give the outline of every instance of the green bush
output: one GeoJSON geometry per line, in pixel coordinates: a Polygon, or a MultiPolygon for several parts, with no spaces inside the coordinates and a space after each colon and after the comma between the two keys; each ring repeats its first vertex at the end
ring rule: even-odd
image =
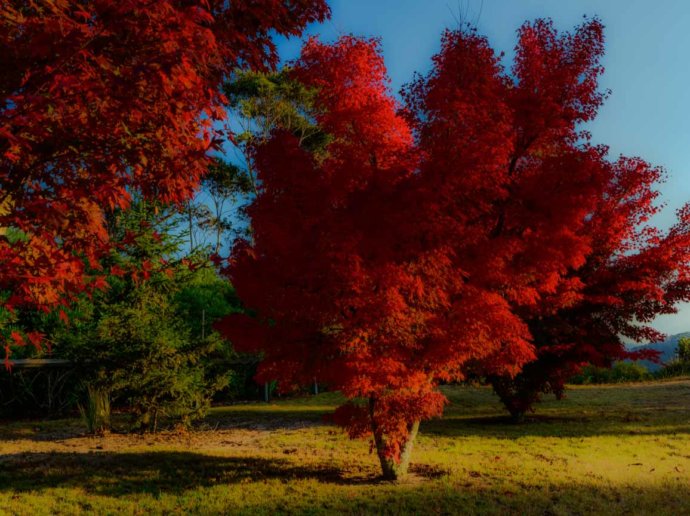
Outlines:
{"type": "Polygon", "coordinates": [[[80,321],[78,329],[67,329],[61,337],[60,349],[74,360],[82,376],[91,388],[99,392],[110,392],[114,403],[126,406],[132,415],[132,429],[155,431],[162,419],[178,421],[186,424],[203,415],[213,394],[227,384],[227,374],[208,374],[208,359],[223,344],[215,332],[202,339],[193,337],[183,318],[177,314],[168,293],[160,292],[156,285],[142,285],[127,291],[121,301],[115,302],[112,291],[96,300],[89,315],[80,321]]]}
{"type": "MultiPolygon", "coordinates": [[[[162,421],[187,424],[204,414],[214,393],[226,386],[229,380],[229,371],[213,369],[212,360],[224,355],[228,346],[209,325],[227,308],[222,303],[211,306],[207,321],[185,302],[185,292],[203,290],[204,285],[211,284],[217,289],[220,284],[204,255],[192,256],[183,261],[176,258],[182,242],[172,234],[166,214],[138,201],[129,210],[118,213],[110,223],[111,238],[121,245],[101,266],[107,271],[117,267],[117,273],[108,275],[108,288],[82,300],[72,311],[70,325],[55,332],[56,350],[62,357],[69,358],[76,363],[81,378],[95,391],[109,393],[113,404],[127,408],[132,417],[131,430],[156,431],[162,421]]],[[[203,308],[203,299],[196,303],[203,308]]]]}
{"type": "Polygon", "coordinates": [[[679,339],[674,359],[665,365],[657,374],[658,377],[665,378],[671,377],[686,376],[690,375],[690,338],[684,337],[679,339]]]}
{"type": "Polygon", "coordinates": [[[570,382],[574,384],[594,384],[617,383],[643,381],[652,379],[652,375],[647,368],[642,365],[632,362],[615,362],[611,368],[598,367],[590,365],[583,367],[580,373],[571,378],[570,382]]]}
{"type": "Polygon", "coordinates": [[[670,378],[677,377],[690,376],[690,363],[684,362],[677,360],[673,360],[665,365],[663,368],[656,372],[655,376],[659,378],[670,378]]]}

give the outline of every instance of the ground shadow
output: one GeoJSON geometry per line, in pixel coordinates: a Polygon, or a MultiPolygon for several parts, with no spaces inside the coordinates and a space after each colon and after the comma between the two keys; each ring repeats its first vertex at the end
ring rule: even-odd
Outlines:
{"type": "MultiPolygon", "coordinates": [[[[268,405],[264,408],[233,406],[227,410],[215,411],[193,425],[195,431],[245,429],[265,431],[290,430],[315,426],[332,424],[329,418],[333,412],[322,408],[291,410],[287,410],[268,405]]],[[[55,441],[65,441],[70,439],[88,437],[83,424],[77,418],[56,420],[31,420],[0,422],[0,440],[8,441],[25,440],[38,442],[55,441]]],[[[114,423],[114,434],[127,434],[127,423],[123,419],[114,423]]]]}
{"type": "Polygon", "coordinates": [[[83,425],[67,425],[63,428],[57,429],[48,429],[41,427],[40,422],[34,421],[28,423],[23,427],[14,426],[9,428],[0,428],[0,440],[5,441],[10,441],[25,440],[37,442],[52,442],[86,436],[83,425]]]}
{"type": "MultiPolygon", "coordinates": [[[[381,482],[377,476],[346,477],[341,470],[329,465],[301,465],[286,459],[273,459],[254,457],[224,457],[186,452],[156,451],[139,453],[105,452],[71,453],[60,452],[40,453],[36,452],[0,455],[0,491],[27,492],[59,487],[80,487],[93,494],[112,496],[123,496],[132,493],[181,493],[192,488],[237,484],[245,482],[259,482],[270,479],[292,480],[313,479],[325,483],[344,485],[375,484],[381,482]]],[[[418,472],[419,476],[434,478],[439,474],[435,469],[422,468],[418,472]]]]}
{"type": "MultiPolygon", "coordinates": [[[[608,412],[573,413],[566,415],[542,414],[538,412],[526,416],[524,422],[516,423],[507,415],[491,415],[468,417],[453,413],[423,423],[421,430],[422,435],[453,437],[474,437],[478,436],[514,439],[525,437],[570,437],[575,438],[611,435],[650,435],[690,434],[690,411],[678,412],[668,411],[667,417],[660,419],[640,409],[616,414],[608,412]]],[[[210,415],[194,427],[196,432],[201,433],[222,430],[245,429],[266,432],[285,430],[296,430],[320,425],[331,426],[330,413],[321,409],[292,411],[286,410],[275,411],[268,408],[264,410],[236,410],[210,415]]],[[[87,437],[80,425],[69,425],[43,428],[39,421],[22,427],[5,428],[0,431],[0,439],[8,441],[17,440],[44,441],[63,441],[87,437]]]]}
{"type": "Polygon", "coordinates": [[[524,437],[571,437],[575,438],[630,434],[639,435],[649,435],[690,434],[690,423],[687,418],[675,418],[664,421],[649,419],[639,414],[614,416],[609,414],[575,415],[563,416],[559,415],[531,414],[525,417],[524,421],[516,423],[507,415],[476,417],[446,417],[425,422],[421,430],[422,434],[452,437],[468,437],[477,436],[516,439],[524,437]]]}
{"type": "MultiPolygon", "coordinates": [[[[450,476],[438,482],[398,484],[378,481],[375,477],[350,479],[343,477],[340,471],[328,465],[305,466],[285,460],[253,457],[218,457],[186,452],[157,451],[144,453],[28,453],[0,456],[0,493],[10,492],[17,504],[34,493],[53,488],[77,488],[89,494],[109,497],[114,500],[131,495],[150,494],[155,497],[162,494],[183,495],[186,490],[224,486],[237,495],[228,496],[224,513],[264,513],[399,514],[413,513],[422,514],[622,514],[627,513],[686,514],[690,503],[690,487],[673,481],[667,485],[634,486],[579,483],[506,482],[507,478],[484,475],[450,476]],[[294,483],[295,489],[289,494],[265,488],[263,482],[271,479],[294,483]],[[312,485],[300,487],[299,480],[310,479],[334,487],[317,496],[312,485]],[[265,491],[265,496],[242,498],[245,489],[265,491]]],[[[216,498],[213,507],[220,510],[218,491],[203,491],[200,497],[178,498],[181,512],[208,512],[206,496],[216,498]]],[[[413,468],[413,472],[429,480],[442,475],[437,470],[420,467],[413,468]]],[[[118,501],[107,501],[105,506],[116,512],[118,501]]]]}

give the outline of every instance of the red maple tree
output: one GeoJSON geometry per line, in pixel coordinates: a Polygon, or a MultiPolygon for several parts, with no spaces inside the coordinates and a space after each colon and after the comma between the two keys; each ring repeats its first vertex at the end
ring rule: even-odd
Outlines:
{"type": "MultiPolygon", "coordinates": [[[[451,246],[458,273],[463,277],[463,290],[456,296],[468,311],[461,341],[484,338],[483,350],[494,345],[499,354],[490,353],[488,358],[473,357],[474,367],[486,374],[500,370],[512,355],[521,359],[514,364],[520,366],[533,338],[523,317],[548,296],[553,307],[570,304],[582,286],[568,274],[583,264],[591,246],[582,231],[605,183],[605,171],[596,160],[602,150],[588,145],[585,136],[577,131],[577,123],[591,119],[604,96],[597,92],[596,78],[601,71],[597,61],[603,50],[601,23],[592,19],[573,33],[558,37],[548,21],[539,21],[522,27],[512,74],[506,74],[485,38],[471,31],[446,32],[433,72],[409,86],[405,94],[424,157],[413,188],[417,194],[415,220],[420,221],[420,233],[426,239],[425,246],[451,246]],[[487,327],[471,327],[478,321],[486,321],[487,327]],[[491,309],[484,305],[491,299],[491,309]]],[[[511,367],[508,373],[515,374],[519,368],[511,367]]],[[[448,333],[448,341],[458,333],[448,333]]]]}
{"type": "Polygon", "coordinates": [[[584,265],[571,273],[572,279],[583,284],[577,302],[553,310],[548,298],[527,317],[537,351],[537,360],[527,364],[516,377],[496,376],[490,378],[493,387],[514,419],[519,422],[530,411],[543,393],[554,393],[559,400],[563,396],[566,382],[586,364],[609,368],[615,360],[634,359],[656,359],[658,353],[652,350],[632,351],[626,347],[625,339],[632,342],[661,341],[665,336],[649,325],[658,315],[675,313],[678,302],[690,300],[690,206],[679,209],[677,223],[665,233],[657,229],[648,222],[658,211],[656,185],[663,179],[663,171],[637,158],[621,158],[613,163],[607,163],[608,183],[602,192],[596,208],[589,217],[583,232],[590,240],[592,249],[584,265]]]}
{"type": "Polygon", "coordinates": [[[309,41],[294,69],[294,77],[318,91],[313,116],[319,127],[333,138],[324,155],[310,155],[293,136],[277,130],[254,154],[260,181],[259,194],[249,211],[254,234],[236,245],[228,272],[242,299],[255,315],[229,317],[221,326],[240,350],[264,352],[259,379],[278,379],[282,388],[306,384],[316,378],[343,392],[349,401],[335,411],[335,420],[355,436],[372,435],[386,478],[404,475],[420,421],[440,414],[445,401],[436,383],[464,379],[469,372],[512,382],[524,364],[540,362],[545,330],[553,352],[565,342],[583,355],[610,354],[611,335],[646,336],[651,330],[635,326],[686,297],[686,217],[665,237],[637,226],[651,214],[657,170],[638,160],[609,161],[606,147],[592,145],[580,125],[593,119],[606,95],[597,89],[604,46],[601,22],[589,19],[571,33],[559,34],[548,21],[539,20],[521,27],[512,71],[506,72],[485,38],[470,30],[447,31],[429,74],[414,81],[404,92],[405,106],[398,106],[391,96],[377,42],[346,37],[331,46],[309,41]],[[562,320],[565,313],[577,313],[570,329],[580,329],[583,337],[569,341],[568,330],[545,321],[562,320]]]}
{"type": "Polygon", "coordinates": [[[300,147],[296,137],[279,131],[265,144],[256,149],[255,163],[260,185],[258,196],[249,209],[253,231],[251,240],[236,244],[228,274],[246,305],[257,312],[255,319],[244,316],[229,317],[220,327],[240,351],[264,351],[258,379],[278,379],[282,389],[311,382],[315,378],[344,393],[349,398],[366,398],[367,406],[345,405],[336,415],[353,436],[373,432],[386,475],[395,476],[393,457],[399,459],[410,432],[416,432],[415,421],[440,413],[443,398],[433,391],[433,380],[422,369],[424,363],[413,364],[432,309],[445,301],[441,283],[454,281],[450,269],[430,256],[412,263],[403,259],[409,253],[397,244],[390,233],[392,219],[400,216],[397,191],[415,168],[417,159],[412,134],[405,120],[396,112],[399,107],[388,92],[384,65],[376,41],[345,37],[332,47],[310,40],[293,72],[295,78],[318,90],[314,115],[320,129],[332,137],[325,154],[315,156],[300,147]]]}
{"type": "Polygon", "coordinates": [[[101,277],[87,277],[85,261],[97,269],[97,259],[109,247],[103,212],[128,205],[133,190],[165,202],[180,202],[193,192],[208,166],[209,152],[218,148],[219,138],[213,124],[224,117],[221,82],[235,67],[270,67],[278,61],[273,36],[300,34],[307,23],[325,18],[329,11],[324,0],[256,0],[236,2],[217,0],[33,0],[8,0],[0,3],[0,166],[0,291],[5,292],[1,306],[10,311],[25,305],[46,309],[68,301],[79,291],[104,284],[101,277]]]}
{"type": "MultiPolygon", "coordinates": [[[[551,179],[560,182],[571,166],[590,169],[599,179],[583,200],[573,192],[572,201],[580,203],[585,215],[581,222],[567,227],[583,247],[552,292],[546,291],[537,302],[515,308],[527,325],[537,352],[537,360],[527,363],[518,376],[488,374],[495,390],[514,418],[520,420],[545,391],[562,396],[565,382],[586,363],[605,366],[623,358],[650,358],[626,350],[623,338],[635,341],[657,340],[663,337],[648,325],[659,314],[674,313],[678,302],[689,299],[688,279],[689,261],[687,207],[680,211],[678,223],[665,235],[649,224],[649,219],[657,212],[655,183],[661,179],[662,171],[637,158],[622,158],[613,162],[608,158],[606,146],[589,147],[587,133],[578,129],[578,124],[594,119],[605,95],[597,90],[597,77],[603,70],[599,62],[603,52],[602,25],[595,19],[571,34],[559,34],[550,23],[541,20],[520,29],[513,76],[516,82],[512,102],[516,129],[532,146],[530,162],[544,161],[543,156],[552,155],[561,171],[552,175],[551,179]],[[540,149],[540,139],[546,146],[540,149]]],[[[563,214],[559,204],[567,199],[556,200],[548,190],[536,185],[536,196],[553,205],[553,211],[542,214],[549,219],[563,214]]],[[[486,368],[480,366],[477,372],[486,373],[486,368]]],[[[511,195],[511,201],[525,202],[511,195]]]]}
{"type": "Polygon", "coordinates": [[[320,128],[333,137],[325,156],[311,156],[292,136],[278,132],[254,154],[262,187],[250,211],[254,235],[237,246],[228,272],[240,295],[257,317],[229,317],[222,327],[240,350],[265,352],[259,378],[278,379],[284,389],[316,378],[343,392],[350,401],[336,411],[335,418],[353,436],[373,435],[385,477],[404,475],[419,421],[440,415],[445,399],[436,389],[437,381],[464,379],[467,370],[510,377],[535,358],[527,316],[548,300],[553,308],[569,306],[579,297],[582,283],[570,273],[584,265],[592,245],[585,229],[608,178],[602,149],[589,146],[576,125],[591,118],[604,97],[597,91],[598,59],[603,49],[601,23],[589,21],[571,35],[558,36],[547,21],[523,26],[513,76],[507,74],[486,40],[471,31],[447,31],[431,72],[406,88],[404,110],[391,98],[377,42],[344,38],[331,47],[310,40],[293,72],[295,77],[318,91],[314,117],[320,128]]]}

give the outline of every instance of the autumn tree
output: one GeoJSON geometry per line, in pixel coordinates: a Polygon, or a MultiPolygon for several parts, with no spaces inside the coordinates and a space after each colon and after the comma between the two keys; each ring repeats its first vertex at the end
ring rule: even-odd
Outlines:
{"type": "MultiPolygon", "coordinates": [[[[440,415],[445,400],[436,388],[438,381],[463,379],[468,369],[513,376],[523,363],[534,359],[531,334],[522,314],[549,296],[554,303],[567,304],[579,286],[568,277],[569,271],[582,265],[590,246],[580,231],[596,203],[605,174],[589,157],[602,151],[579,142],[574,124],[588,117],[602,99],[596,88],[601,26],[593,20],[572,36],[574,66],[560,82],[576,81],[581,87],[570,87],[572,98],[559,112],[530,110],[535,94],[556,105],[560,92],[540,87],[534,81],[521,87],[504,70],[485,39],[468,30],[446,32],[432,71],[406,89],[404,111],[391,96],[377,42],[346,37],[331,46],[309,41],[292,75],[318,92],[311,116],[331,140],[324,155],[314,156],[292,135],[280,130],[254,150],[259,182],[257,199],[249,209],[254,234],[237,245],[228,271],[241,297],[257,318],[229,318],[223,328],[241,350],[265,352],[259,375],[264,379],[278,379],[284,389],[318,379],[342,391],[350,401],[336,411],[335,420],[353,436],[372,435],[386,478],[404,476],[420,420],[440,415]]],[[[520,45],[535,45],[550,35],[546,30],[532,42],[520,45]]]]}
{"type": "Polygon", "coordinates": [[[678,222],[665,233],[651,225],[650,220],[658,211],[656,186],[663,176],[662,170],[639,159],[623,158],[606,164],[609,181],[582,231],[591,241],[591,250],[584,265],[570,275],[583,285],[576,302],[556,310],[550,309],[548,300],[527,318],[537,349],[537,360],[528,363],[516,377],[497,376],[489,378],[496,392],[515,420],[520,421],[544,393],[554,393],[559,399],[563,396],[566,382],[584,366],[610,367],[614,361],[629,359],[656,359],[657,351],[629,351],[624,342],[651,342],[663,340],[664,336],[650,325],[658,315],[675,313],[678,302],[690,300],[690,210],[686,207],[678,211],[678,222]]]}
{"type": "Polygon", "coordinates": [[[70,301],[76,294],[102,283],[102,275],[86,277],[87,263],[95,269],[99,258],[109,247],[103,212],[127,206],[134,190],[163,202],[184,202],[191,194],[208,168],[209,153],[219,147],[218,121],[225,117],[222,82],[236,68],[264,69],[277,63],[274,35],[299,35],[307,23],[324,19],[329,13],[324,0],[255,0],[237,3],[217,0],[126,0],[115,2],[108,0],[10,0],[0,3],[0,229],[0,290],[9,293],[3,297],[3,309],[10,312],[21,305],[46,308],[70,301]],[[18,237],[9,239],[6,230],[11,229],[18,237]]]}
{"type": "MultiPolygon", "coordinates": [[[[581,231],[598,200],[606,178],[599,157],[605,150],[589,145],[585,134],[578,132],[577,123],[590,120],[604,97],[597,89],[597,78],[602,70],[598,61],[603,51],[602,26],[597,20],[590,20],[573,32],[559,37],[546,20],[522,27],[511,74],[506,73],[486,39],[469,30],[446,32],[431,74],[414,82],[405,93],[424,156],[415,187],[418,211],[415,215],[428,245],[449,246],[464,286],[454,298],[466,306],[460,331],[446,334],[447,339],[459,338],[461,342],[485,339],[484,350],[497,345],[498,353],[472,357],[472,371],[495,375],[505,361],[505,351],[526,358],[534,338],[524,316],[549,298],[550,307],[567,306],[578,294],[580,284],[569,272],[583,265],[591,245],[581,231]]],[[[512,367],[506,376],[512,377],[518,370],[512,367]]]]}
{"type": "MultiPolygon", "coordinates": [[[[378,355],[376,339],[394,326],[394,311],[406,309],[392,298],[398,274],[393,271],[377,292],[375,284],[386,278],[383,270],[370,271],[378,257],[363,254],[373,240],[363,224],[367,220],[374,225],[385,218],[386,204],[382,189],[391,189],[411,171],[414,160],[412,135],[404,120],[396,114],[397,105],[387,92],[385,73],[376,42],[347,37],[330,47],[311,39],[293,71],[293,77],[318,90],[312,114],[320,129],[332,138],[324,155],[318,157],[302,146],[297,136],[285,130],[275,131],[266,143],[254,148],[258,195],[248,210],[252,226],[251,238],[236,243],[228,273],[245,305],[257,313],[257,318],[239,317],[228,318],[222,328],[238,350],[265,352],[258,378],[267,380],[278,379],[283,390],[310,383],[316,378],[342,391],[349,397],[363,396],[369,399],[395,372],[395,364],[401,361],[392,348],[389,361],[378,355]],[[376,335],[367,335],[364,320],[380,328],[376,335]],[[380,365],[378,380],[365,372],[367,361],[374,370],[380,365]],[[379,300],[391,295],[387,314],[379,300]],[[357,382],[357,369],[365,373],[357,382]],[[365,357],[376,357],[378,365],[365,357]]],[[[433,413],[438,411],[439,398],[416,396],[412,386],[411,397],[397,399],[433,413]]],[[[399,456],[401,440],[391,442],[385,453],[399,456]]],[[[377,439],[399,430],[386,426],[377,433],[377,439]]],[[[397,336],[390,335],[386,342],[393,346],[407,328],[401,328],[397,336]]],[[[381,400],[371,409],[382,415],[387,400],[381,400]]],[[[408,429],[404,420],[393,421],[406,436],[408,429]]],[[[370,429],[367,416],[360,425],[370,429]]],[[[386,249],[372,248],[372,253],[386,249]]]]}
{"type": "MultiPolygon", "coordinates": [[[[635,341],[656,340],[662,337],[648,325],[657,315],[675,312],[675,305],[688,297],[688,231],[686,210],[680,210],[678,224],[665,235],[649,224],[649,219],[657,212],[655,184],[661,179],[662,171],[637,158],[610,159],[604,146],[592,147],[587,143],[589,136],[579,125],[593,119],[606,95],[597,87],[597,78],[602,71],[603,35],[601,23],[594,20],[584,24],[572,34],[559,34],[549,22],[541,21],[525,25],[520,29],[509,99],[519,155],[510,159],[515,174],[526,175],[536,166],[553,168],[535,182],[532,197],[525,199],[510,189],[508,202],[520,206],[521,212],[538,204],[551,207],[536,219],[548,222],[567,214],[562,208],[569,198],[555,196],[550,187],[562,192],[582,208],[576,221],[565,226],[567,233],[552,232],[554,238],[566,238],[578,243],[573,255],[566,244],[552,247],[557,252],[565,252],[563,260],[536,246],[530,251],[542,255],[541,267],[561,264],[568,269],[555,283],[536,276],[542,284],[542,294],[532,302],[514,302],[516,312],[525,322],[537,351],[537,360],[526,364],[521,373],[514,377],[489,373],[489,380],[514,418],[520,419],[544,391],[562,395],[565,381],[585,363],[603,366],[624,358],[637,358],[636,354],[627,352],[622,337],[635,341]],[[568,170],[589,170],[596,180],[588,191],[577,193],[566,185],[568,170]]],[[[519,223],[515,229],[533,231],[536,226],[519,223]]],[[[500,228],[505,233],[506,224],[501,211],[500,228]]]]}

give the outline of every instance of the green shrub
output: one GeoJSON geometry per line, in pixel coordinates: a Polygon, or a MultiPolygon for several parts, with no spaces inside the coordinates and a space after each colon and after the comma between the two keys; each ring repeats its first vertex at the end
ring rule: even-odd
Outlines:
{"type": "Polygon", "coordinates": [[[632,362],[615,362],[611,368],[598,367],[590,365],[583,367],[581,371],[569,381],[574,384],[597,384],[614,383],[633,382],[649,380],[653,377],[647,368],[640,364],[632,362]]]}
{"type": "Polygon", "coordinates": [[[665,365],[665,366],[656,372],[655,376],[659,378],[668,378],[690,376],[690,363],[682,362],[678,360],[673,360],[665,365]]]}
{"type": "MultiPolygon", "coordinates": [[[[91,298],[84,297],[72,311],[71,324],[55,333],[56,349],[61,355],[74,361],[84,381],[95,391],[109,393],[113,404],[127,408],[132,417],[131,430],[156,431],[162,421],[187,424],[204,414],[214,393],[228,384],[228,371],[212,370],[211,363],[228,346],[210,327],[213,318],[225,309],[223,304],[212,307],[208,324],[183,302],[196,297],[183,295],[187,290],[198,291],[207,283],[220,287],[208,260],[201,254],[189,257],[183,261],[175,258],[181,247],[180,239],[174,236],[165,214],[142,202],[135,202],[130,210],[117,213],[110,224],[111,238],[120,244],[117,251],[102,263],[103,270],[120,269],[107,277],[108,289],[96,292],[91,298]]],[[[83,410],[90,420],[88,405],[83,410]]]]}
{"type": "Polygon", "coordinates": [[[192,335],[183,318],[176,312],[171,295],[154,282],[126,288],[122,299],[115,288],[97,299],[90,313],[75,331],[67,330],[62,337],[61,346],[72,358],[93,390],[111,393],[113,403],[126,406],[132,416],[131,428],[143,431],[156,431],[162,420],[187,424],[204,414],[214,393],[228,383],[227,373],[210,373],[209,359],[216,350],[224,344],[215,332],[202,339],[192,335]]]}
{"type": "Polygon", "coordinates": [[[674,358],[655,374],[660,378],[666,378],[684,376],[690,376],[690,338],[686,337],[683,337],[679,339],[674,358]]]}

